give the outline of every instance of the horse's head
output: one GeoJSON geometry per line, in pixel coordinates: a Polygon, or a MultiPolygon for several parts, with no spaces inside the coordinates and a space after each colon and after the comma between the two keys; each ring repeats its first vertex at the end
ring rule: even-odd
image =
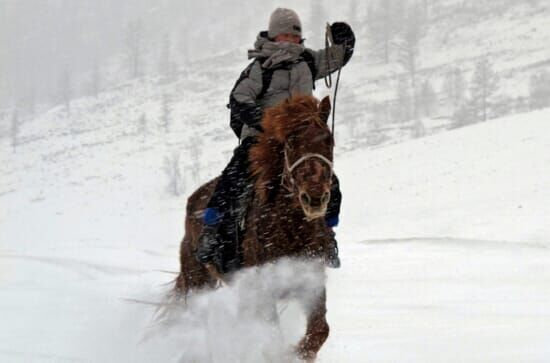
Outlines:
{"type": "Polygon", "coordinates": [[[295,202],[299,203],[307,219],[312,220],[325,215],[330,197],[331,184],[332,180],[333,138],[327,126],[327,119],[330,112],[330,102],[327,96],[321,103],[317,113],[309,115],[311,122],[296,129],[285,142],[284,153],[285,164],[283,174],[283,184],[295,197],[295,202]]]}
{"type": "Polygon", "coordinates": [[[252,169],[257,178],[256,185],[259,192],[265,194],[281,185],[291,192],[294,204],[297,208],[301,208],[308,221],[325,216],[330,197],[334,140],[326,122],[331,108],[329,98],[325,97],[320,103],[312,96],[301,96],[290,100],[278,106],[267,111],[263,121],[264,132],[260,137],[257,147],[253,148],[251,153],[252,169]]]}

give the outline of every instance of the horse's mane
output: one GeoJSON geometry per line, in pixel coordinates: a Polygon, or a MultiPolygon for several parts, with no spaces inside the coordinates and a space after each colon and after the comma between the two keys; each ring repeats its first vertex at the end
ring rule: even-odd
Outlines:
{"type": "Polygon", "coordinates": [[[284,146],[287,139],[292,135],[311,126],[316,126],[330,133],[328,126],[321,118],[319,111],[319,102],[314,96],[295,96],[295,97],[265,111],[262,121],[263,132],[258,136],[258,141],[251,149],[249,154],[251,175],[255,178],[255,189],[262,201],[266,201],[269,196],[278,190],[284,163],[284,146]]]}

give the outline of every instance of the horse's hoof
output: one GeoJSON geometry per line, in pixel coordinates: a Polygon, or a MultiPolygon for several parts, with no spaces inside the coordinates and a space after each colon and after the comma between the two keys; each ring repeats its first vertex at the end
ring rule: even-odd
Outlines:
{"type": "Polygon", "coordinates": [[[215,280],[215,287],[222,287],[226,285],[228,285],[227,284],[223,278],[222,275],[217,269],[215,265],[211,263],[208,263],[204,265],[211,277],[214,282],[215,280]]]}
{"type": "Polygon", "coordinates": [[[300,359],[307,363],[314,363],[316,359],[316,353],[309,351],[302,347],[298,347],[297,352],[296,352],[299,359],[300,359]]]}

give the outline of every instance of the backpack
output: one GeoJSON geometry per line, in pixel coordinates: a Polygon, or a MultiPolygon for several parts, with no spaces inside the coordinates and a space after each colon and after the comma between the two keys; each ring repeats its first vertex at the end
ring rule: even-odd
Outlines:
{"type": "MultiPolygon", "coordinates": [[[[238,103],[233,96],[233,93],[235,89],[240,83],[242,81],[249,76],[251,70],[254,64],[258,61],[262,63],[267,59],[262,57],[260,58],[255,58],[245,69],[241,74],[231,90],[229,102],[226,107],[230,109],[230,127],[239,139],[244,124],[240,117],[238,103]]],[[[269,69],[262,69],[262,88],[256,99],[263,98],[270,86],[274,71],[281,69],[288,69],[289,65],[287,64],[282,64],[281,66],[269,69]]],[[[315,78],[317,71],[314,62],[313,56],[308,52],[304,51],[301,56],[302,60],[306,62],[310,70],[312,75],[313,89],[315,89],[315,78]]]]}

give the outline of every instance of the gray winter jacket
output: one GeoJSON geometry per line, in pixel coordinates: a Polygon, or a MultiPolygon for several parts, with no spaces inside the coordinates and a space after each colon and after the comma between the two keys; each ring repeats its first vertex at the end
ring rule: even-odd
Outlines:
{"type": "Polygon", "coordinates": [[[261,118],[261,113],[265,108],[274,106],[291,97],[298,94],[305,95],[312,95],[314,81],[320,79],[342,67],[345,63],[345,52],[344,45],[337,44],[326,49],[322,49],[317,51],[306,48],[301,44],[283,43],[276,43],[268,39],[263,31],[257,38],[254,49],[249,51],[249,58],[256,58],[247,75],[238,82],[232,92],[231,97],[235,102],[237,106],[246,111],[239,113],[249,115],[241,117],[244,124],[240,137],[241,141],[248,136],[255,136],[258,132],[258,124],[261,118]],[[262,97],[263,80],[262,75],[267,70],[272,70],[272,77],[268,87],[262,97]],[[309,66],[306,60],[311,61],[309,66]]]}

